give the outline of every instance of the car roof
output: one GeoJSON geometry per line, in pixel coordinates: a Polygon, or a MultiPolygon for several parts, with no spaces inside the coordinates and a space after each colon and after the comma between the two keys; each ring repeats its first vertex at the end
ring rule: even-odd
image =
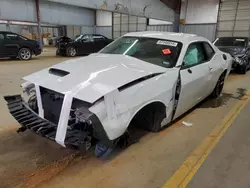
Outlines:
{"type": "Polygon", "coordinates": [[[186,44],[197,41],[209,41],[203,37],[198,36],[194,34],[178,33],[170,32],[166,32],[150,31],[146,31],[144,32],[134,32],[125,34],[124,36],[143,37],[153,38],[169,40],[180,42],[184,44],[186,44]]]}
{"type": "Polygon", "coordinates": [[[219,37],[216,39],[229,39],[227,40],[234,39],[242,39],[249,40],[249,38],[247,37],[219,37]]]}
{"type": "Polygon", "coordinates": [[[233,38],[237,39],[238,38],[243,38],[241,39],[245,38],[243,39],[248,39],[248,37],[242,37],[238,36],[240,37],[234,36],[236,37],[217,37],[220,38],[233,38]]]}

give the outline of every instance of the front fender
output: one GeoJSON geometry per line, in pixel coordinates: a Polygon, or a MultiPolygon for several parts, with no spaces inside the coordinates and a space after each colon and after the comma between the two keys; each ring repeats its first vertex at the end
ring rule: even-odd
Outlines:
{"type": "Polygon", "coordinates": [[[178,69],[175,70],[177,71],[173,71],[166,76],[166,74],[160,75],[151,79],[141,82],[133,86],[121,91],[117,89],[105,95],[103,101],[91,107],[90,110],[97,115],[101,122],[106,132],[109,139],[113,140],[121,136],[125,132],[133,118],[142,108],[149,104],[153,102],[159,102],[163,103],[166,107],[166,119],[163,120],[165,125],[171,120],[170,116],[173,109],[173,97],[175,93],[175,89],[178,76],[178,69]],[[168,76],[172,74],[171,78],[168,76]]]}

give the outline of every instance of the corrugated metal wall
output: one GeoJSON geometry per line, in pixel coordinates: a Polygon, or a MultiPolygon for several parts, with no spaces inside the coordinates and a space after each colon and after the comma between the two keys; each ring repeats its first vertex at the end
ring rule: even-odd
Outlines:
{"type": "Polygon", "coordinates": [[[98,34],[100,34],[106,36],[108,38],[112,39],[112,27],[108,26],[104,26],[98,27],[98,25],[95,29],[95,33],[98,34]]]}
{"type": "Polygon", "coordinates": [[[81,29],[81,34],[93,34],[94,32],[94,27],[92,26],[82,26],[81,29]]]}
{"type": "Polygon", "coordinates": [[[147,31],[161,31],[172,32],[173,30],[173,26],[171,25],[148,25],[147,27],[147,31]]]}
{"type": "Polygon", "coordinates": [[[0,19],[5,20],[11,20],[30,21],[36,21],[36,17],[35,2],[34,0],[0,0],[0,19]]]}
{"type": "Polygon", "coordinates": [[[250,0],[227,0],[222,2],[221,1],[219,12],[218,20],[217,33],[216,32],[217,37],[226,36],[241,36],[250,37],[250,0]]]}
{"type": "Polygon", "coordinates": [[[7,30],[6,25],[7,24],[0,24],[0,31],[6,31],[7,30]]]}
{"type": "Polygon", "coordinates": [[[48,1],[60,3],[78,6],[81,7],[85,7],[93,9],[101,9],[113,12],[118,12],[133,15],[151,18],[160,19],[170,21],[174,21],[174,11],[167,6],[159,0],[133,0],[135,1],[129,0],[45,0],[48,1]]]}
{"type": "Polygon", "coordinates": [[[68,25],[83,26],[81,25],[90,26],[94,26],[95,22],[95,11],[81,7],[79,7],[68,5],[57,3],[46,1],[40,1],[41,22],[53,24],[64,25],[68,25]]]}
{"type": "Polygon", "coordinates": [[[200,36],[202,36],[206,38],[211,41],[214,41],[215,39],[216,28],[216,24],[189,24],[185,25],[181,25],[180,28],[180,32],[187,33],[196,34],[200,36]]]}
{"type": "Polygon", "coordinates": [[[147,26],[147,19],[143,17],[131,16],[130,16],[126,14],[114,13],[113,16],[113,38],[117,38],[129,32],[144,31],[146,30],[147,26]]]}

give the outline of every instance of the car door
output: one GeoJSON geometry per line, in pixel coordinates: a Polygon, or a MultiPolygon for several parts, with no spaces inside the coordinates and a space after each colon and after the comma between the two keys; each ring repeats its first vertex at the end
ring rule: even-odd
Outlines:
{"type": "Polygon", "coordinates": [[[81,41],[81,54],[88,54],[93,53],[94,45],[94,41],[92,35],[84,35],[84,36],[81,41]]]}
{"type": "Polygon", "coordinates": [[[224,69],[223,69],[221,65],[223,60],[224,61],[225,61],[222,56],[221,54],[216,54],[214,50],[211,45],[207,42],[203,42],[203,46],[205,51],[206,59],[208,65],[209,71],[207,87],[208,92],[207,95],[211,94],[214,89],[217,82],[224,69]]]}
{"type": "Polygon", "coordinates": [[[183,64],[180,70],[181,87],[181,91],[179,97],[178,103],[174,119],[175,118],[181,115],[193,107],[202,100],[206,97],[208,91],[206,83],[207,85],[209,81],[209,68],[208,63],[206,60],[206,56],[202,42],[197,42],[189,45],[186,52],[185,56],[183,60],[183,64]]]}
{"type": "Polygon", "coordinates": [[[99,51],[106,46],[106,38],[103,36],[99,35],[95,35],[93,36],[94,44],[93,52],[98,52],[99,51]]]}
{"type": "Polygon", "coordinates": [[[19,37],[17,34],[13,33],[6,33],[5,36],[4,45],[4,49],[6,53],[4,53],[8,56],[17,56],[20,46],[20,42],[19,37]]]}

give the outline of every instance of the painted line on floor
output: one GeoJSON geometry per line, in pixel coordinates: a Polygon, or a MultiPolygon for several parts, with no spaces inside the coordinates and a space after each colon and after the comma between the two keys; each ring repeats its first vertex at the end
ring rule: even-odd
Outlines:
{"type": "Polygon", "coordinates": [[[247,105],[250,100],[249,93],[248,93],[244,95],[241,99],[231,110],[225,117],[220,124],[213,129],[213,130],[201,143],[176,171],[172,177],[163,185],[163,188],[175,188],[182,187],[180,188],[186,187],[196,173],[212,150],[217,144],[236,118],[240,113],[243,108],[247,105]]]}

